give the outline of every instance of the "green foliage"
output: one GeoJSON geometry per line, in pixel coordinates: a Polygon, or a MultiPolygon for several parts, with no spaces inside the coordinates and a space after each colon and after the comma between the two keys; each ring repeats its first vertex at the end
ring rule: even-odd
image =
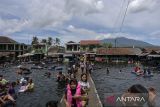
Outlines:
{"type": "Polygon", "coordinates": [[[55,43],[58,47],[60,44],[60,39],[58,38],[55,39],[55,43]]]}
{"type": "Polygon", "coordinates": [[[41,42],[42,43],[47,43],[47,40],[46,39],[42,39],[41,42]]]}
{"type": "Polygon", "coordinates": [[[113,47],[112,43],[104,43],[103,42],[102,47],[107,48],[112,48],[113,47]]]}
{"type": "Polygon", "coordinates": [[[48,37],[47,43],[50,47],[52,45],[53,41],[52,37],[48,37]]]}
{"type": "Polygon", "coordinates": [[[31,45],[32,44],[33,45],[34,44],[38,44],[39,42],[39,40],[35,35],[32,39],[31,45]]]}

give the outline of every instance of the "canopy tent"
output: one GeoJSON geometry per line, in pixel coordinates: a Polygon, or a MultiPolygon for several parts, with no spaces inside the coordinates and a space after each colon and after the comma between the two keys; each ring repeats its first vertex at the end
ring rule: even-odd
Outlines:
{"type": "Polygon", "coordinates": [[[21,58],[22,57],[26,57],[35,55],[31,53],[30,53],[26,53],[22,55],[18,55],[17,57],[21,58]]]}
{"type": "Polygon", "coordinates": [[[21,55],[16,56],[19,58],[20,58],[23,56],[21,55]]]}

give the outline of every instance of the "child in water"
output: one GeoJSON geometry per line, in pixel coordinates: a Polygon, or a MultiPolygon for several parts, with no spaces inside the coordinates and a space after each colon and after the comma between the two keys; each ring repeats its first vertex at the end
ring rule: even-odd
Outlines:
{"type": "Polygon", "coordinates": [[[26,87],[26,91],[30,91],[30,92],[34,90],[34,84],[32,80],[33,79],[29,79],[28,83],[26,87]]]}
{"type": "Polygon", "coordinates": [[[25,92],[26,90],[26,86],[25,82],[22,82],[21,86],[18,92],[21,93],[21,92],[25,92]]]}

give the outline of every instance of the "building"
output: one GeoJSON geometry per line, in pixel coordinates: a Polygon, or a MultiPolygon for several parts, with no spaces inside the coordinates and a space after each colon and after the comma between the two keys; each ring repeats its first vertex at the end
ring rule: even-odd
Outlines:
{"type": "Polygon", "coordinates": [[[100,40],[81,40],[80,43],[80,48],[81,52],[94,53],[96,52],[97,48],[99,48],[101,43],[100,40]]]}
{"type": "Polygon", "coordinates": [[[70,41],[66,43],[66,53],[80,53],[80,43],[72,42],[74,41],[70,41]]]}
{"type": "Polygon", "coordinates": [[[36,61],[41,61],[39,60],[43,59],[49,48],[50,47],[45,44],[47,43],[35,43],[37,44],[32,44],[32,48],[31,51],[32,49],[31,53],[34,54],[31,59],[31,60],[36,61]]]}
{"type": "Polygon", "coordinates": [[[104,48],[99,48],[97,51],[96,56],[96,60],[98,61],[102,61],[117,62],[125,62],[138,60],[139,55],[142,53],[141,49],[137,48],[106,48],[108,49],[104,48]]]}
{"type": "Polygon", "coordinates": [[[160,48],[158,47],[146,47],[148,48],[144,48],[142,49],[142,53],[143,54],[139,55],[139,57],[142,63],[154,66],[156,66],[160,64],[159,61],[160,63],[160,48]]]}
{"type": "Polygon", "coordinates": [[[24,44],[16,42],[16,41],[8,37],[4,36],[0,36],[0,58],[5,59],[5,57],[8,57],[10,59],[11,58],[15,59],[18,55],[21,55],[27,52],[28,48],[28,46],[24,44]]]}
{"type": "Polygon", "coordinates": [[[46,55],[49,60],[50,58],[50,61],[58,62],[56,61],[61,62],[63,61],[63,57],[65,50],[65,48],[61,46],[51,46],[48,50],[47,54],[46,55]]]}

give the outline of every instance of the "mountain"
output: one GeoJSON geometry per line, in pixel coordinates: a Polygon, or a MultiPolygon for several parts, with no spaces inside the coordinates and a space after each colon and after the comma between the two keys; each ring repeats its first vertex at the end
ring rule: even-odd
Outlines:
{"type": "Polygon", "coordinates": [[[138,40],[130,39],[123,37],[118,37],[116,38],[110,38],[101,40],[101,42],[106,43],[104,42],[109,43],[110,43],[114,46],[112,47],[115,47],[115,39],[116,41],[116,47],[134,47],[132,46],[137,47],[155,47],[153,46],[157,47],[156,46],[146,42],[138,40]]]}

